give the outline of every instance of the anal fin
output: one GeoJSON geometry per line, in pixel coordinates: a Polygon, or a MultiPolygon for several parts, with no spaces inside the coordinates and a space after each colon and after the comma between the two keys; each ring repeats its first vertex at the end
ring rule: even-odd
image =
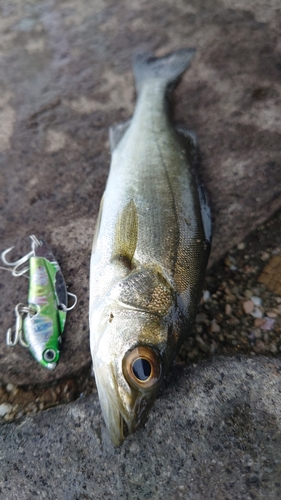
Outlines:
{"type": "Polygon", "coordinates": [[[131,119],[124,122],[120,123],[109,128],[109,138],[110,142],[111,152],[113,152],[129,127],[131,123],[131,119]]]}

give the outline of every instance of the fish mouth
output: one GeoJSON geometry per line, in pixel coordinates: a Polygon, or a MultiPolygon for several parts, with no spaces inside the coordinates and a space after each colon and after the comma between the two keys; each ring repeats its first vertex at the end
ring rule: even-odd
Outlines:
{"type": "Polygon", "coordinates": [[[128,437],[129,433],[130,435],[129,430],[127,424],[124,418],[120,412],[120,433],[123,440],[128,437]]]}
{"type": "Polygon", "coordinates": [[[104,408],[102,404],[102,410],[105,423],[110,435],[111,439],[113,443],[116,447],[120,446],[127,437],[135,430],[131,422],[127,420],[123,414],[113,401],[109,401],[108,412],[104,412],[104,408]]]}
{"type": "Polygon", "coordinates": [[[113,444],[118,448],[128,436],[135,431],[138,426],[136,423],[136,413],[134,407],[123,407],[124,405],[120,404],[114,394],[109,394],[105,392],[104,388],[98,388],[99,396],[101,408],[104,420],[113,444]]]}
{"type": "Polygon", "coordinates": [[[115,400],[109,396],[106,402],[101,400],[100,402],[105,423],[113,443],[116,447],[120,446],[127,437],[139,429],[143,425],[146,420],[147,414],[151,404],[147,404],[146,398],[137,398],[137,400],[127,408],[120,407],[115,400]]]}
{"type": "Polygon", "coordinates": [[[138,429],[144,422],[149,409],[154,399],[153,395],[143,393],[129,386],[123,377],[118,379],[112,366],[104,365],[95,369],[95,380],[98,391],[99,399],[104,421],[110,435],[112,442],[116,447],[120,446],[127,437],[138,429]]]}

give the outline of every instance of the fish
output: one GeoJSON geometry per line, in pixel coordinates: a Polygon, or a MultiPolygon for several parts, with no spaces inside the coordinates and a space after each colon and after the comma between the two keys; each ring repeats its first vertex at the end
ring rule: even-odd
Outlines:
{"type": "Polygon", "coordinates": [[[182,127],[174,128],[168,112],[168,95],[189,66],[195,50],[185,47],[163,57],[156,57],[150,53],[138,54],[133,67],[137,92],[137,103],[132,119],[111,128],[109,132],[112,157],[106,187],[102,198],[93,241],[90,268],[90,300],[89,309],[90,345],[94,374],[104,420],[114,446],[119,446],[127,436],[143,425],[156,398],[160,387],[182,344],[190,333],[202,291],[211,242],[211,214],[207,198],[194,170],[196,159],[196,138],[194,133],[182,127]]]}

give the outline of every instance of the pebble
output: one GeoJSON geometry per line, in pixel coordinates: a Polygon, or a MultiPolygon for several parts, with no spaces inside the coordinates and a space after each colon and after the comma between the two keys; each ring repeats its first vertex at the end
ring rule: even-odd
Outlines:
{"type": "Polygon", "coordinates": [[[246,314],[250,314],[254,309],[254,305],[252,301],[250,300],[246,300],[248,301],[244,301],[242,305],[243,309],[246,314]]]}
{"type": "Polygon", "coordinates": [[[246,246],[245,242],[241,242],[237,245],[237,249],[240,250],[244,250],[246,246]]]}
{"type": "Polygon", "coordinates": [[[232,312],[232,308],[230,304],[226,304],[225,309],[225,314],[230,315],[232,312]]]}
{"type": "Polygon", "coordinates": [[[15,386],[13,384],[9,383],[6,385],[6,391],[8,392],[12,392],[14,390],[15,386]]]}
{"type": "Polygon", "coordinates": [[[256,354],[260,354],[265,352],[265,346],[264,342],[263,342],[260,340],[258,340],[256,344],[257,345],[253,347],[253,349],[256,354]]]}
{"type": "Polygon", "coordinates": [[[269,318],[275,318],[273,319],[277,318],[277,314],[276,313],[272,311],[268,311],[267,313],[266,311],[266,316],[269,318]]]}
{"type": "Polygon", "coordinates": [[[199,323],[202,322],[203,322],[207,319],[207,315],[203,313],[198,313],[200,314],[197,314],[195,321],[199,323]]]}
{"type": "Polygon", "coordinates": [[[206,302],[209,300],[210,300],[211,296],[210,292],[208,290],[204,290],[203,295],[203,301],[206,302]]]}
{"type": "Polygon", "coordinates": [[[260,307],[262,305],[262,301],[260,297],[254,296],[253,297],[252,295],[251,300],[255,306],[260,307]]]}
{"type": "Polygon", "coordinates": [[[217,324],[216,320],[212,320],[211,322],[210,331],[212,333],[219,333],[221,330],[220,326],[217,324]]]}
{"type": "Polygon", "coordinates": [[[261,328],[263,330],[272,330],[272,327],[273,329],[275,323],[275,319],[271,318],[265,318],[265,321],[262,323],[261,328]]]}
{"type": "Polygon", "coordinates": [[[270,256],[268,252],[262,252],[261,256],[261,260],[264,261],[268,260],[270,256]]]}
{"type": "Polygon", "coordinates": [[[260,328],[265,321],[265,318],[256,318],[254,322],[254,326],[260,328]]]}
{"type": "Polygon", "coordinates": [[[263,316],[263,312],[257,307],[256,306],[252,312],[250,312],[250,313],[252,317],[257,318],[262,318],[263,316]]]}
{"type": "Polygon", "coordinates": [[[4,417],[6,415],[11,412],[12,406],[11,404],[7,403],[3,403],[1,404],[0,405],[0,417],[4,417]]]}

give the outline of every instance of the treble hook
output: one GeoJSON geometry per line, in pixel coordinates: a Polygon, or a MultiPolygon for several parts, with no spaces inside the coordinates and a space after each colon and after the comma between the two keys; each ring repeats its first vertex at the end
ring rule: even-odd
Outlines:
{"type": "Polygon", "coordinates": [[[27,262],[33,256],[35,252],[35,248],[43,244],[37,239],[35,235],[31,235],[30,238],[32,242],[32,250],[22,257],[16,261],[12,262],[7,261],[6,256],[14,247],[14,246],[11,247],[5,250],[1,253],[1,259],[4,264],[9,267],[14,267],[11,271],[12,275],[16,277],[21,276],[26,273],[29,269],[28,267],[24,267],[23,269],[19,271],[18,268],[27,262]]]}
{"type": "Polygon", "coordinates": [[[76,295],[72,293],[68,292],[67,291],[67,295],[74,298],[74,304],[72,306],[68,307],[64,304],[63,303],[59,304],[59,308],[65,312],[71,311],[76,305],[78,300],[76,295]]]}
{"type": "Polygon", "coordinates": [[[9,328],[6,335],[6,343],[7,345],[13,347],[19,342],[23,347],[28,348],[28,344],[24,340],[22,324],[23,315],[31,312],[30,308],[21,303],[20,303],[15,307],[16,323],[15,328],[14,339],[12,339],[12,328],[9,328]]]}

